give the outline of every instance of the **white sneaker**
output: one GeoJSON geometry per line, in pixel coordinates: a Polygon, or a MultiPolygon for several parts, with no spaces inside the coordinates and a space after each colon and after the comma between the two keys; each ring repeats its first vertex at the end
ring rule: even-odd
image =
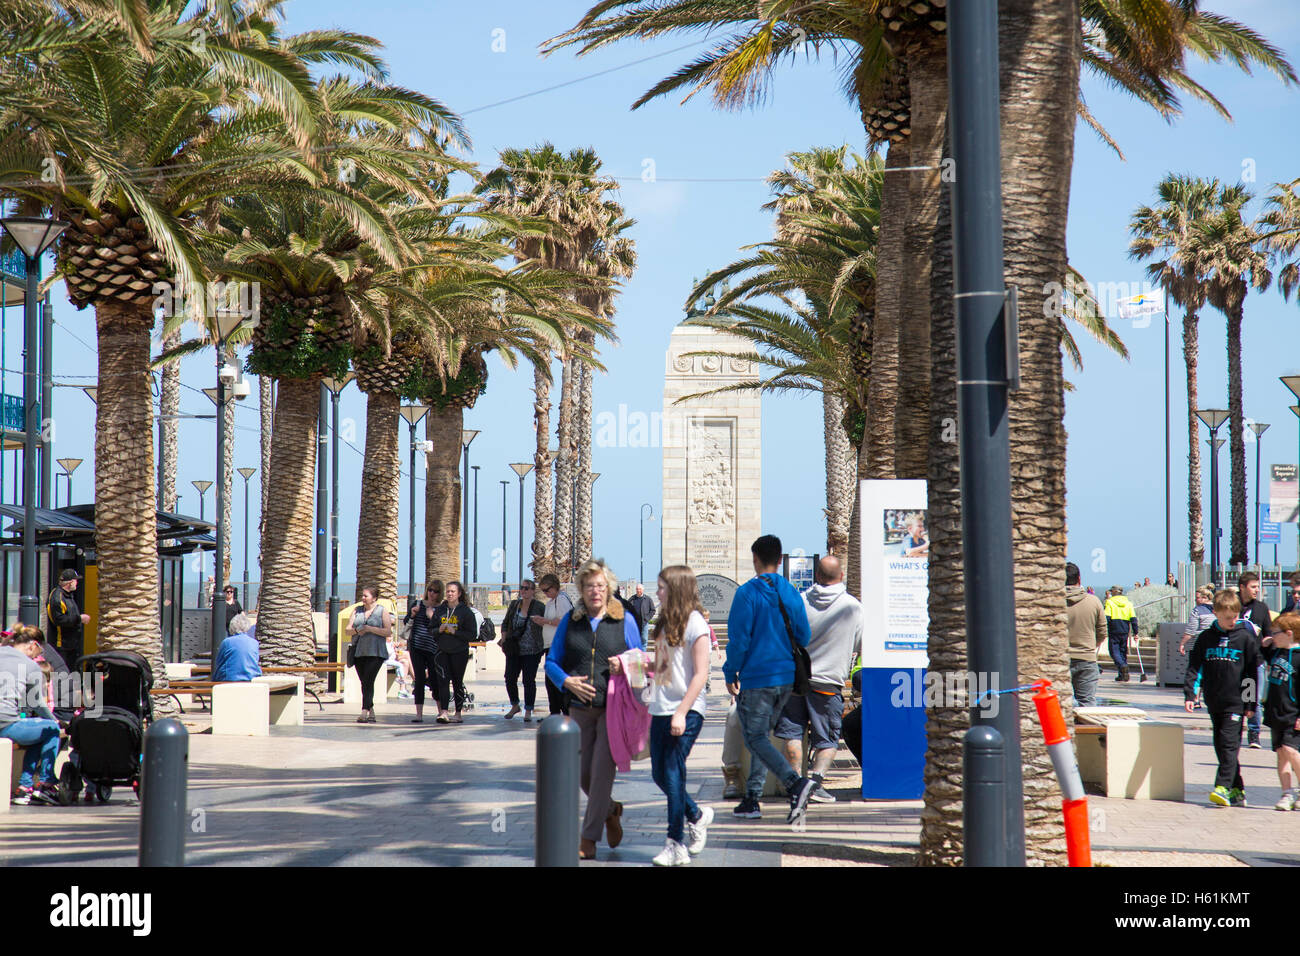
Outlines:
{"type": "Polygon", "coordinates": [[[685,846],[672,839],[668,839],[663,850],[652,859],[655,866],[677,866],[688,865],[691,861],[689,852],[685,846]]]}
{"type": "Polygon", "coordinates": [[[714,812],[710,806],[703,806],[701,810],[701,817],[698,822],[692,823],[688,820],[685,825],[686,846],[690,855],[698,855],[705,847],[707,839],[707,829],[714,819],[714,812]]]}
{"type": "Polygon", "coordinates": [[[1295,810],[1297,802],[1297,796],[1295,792],[1288,791],[1282,795],[1278,802],[1274,806],[1274,810],[1285,811],[1295,810]]]}
{"type": "Polygon", "coordinates": [[[826,790],[824,786],[819,784],[810,797],[810,801],[825,804],[833,803],[837,802],[837,798],[826,790]]]}

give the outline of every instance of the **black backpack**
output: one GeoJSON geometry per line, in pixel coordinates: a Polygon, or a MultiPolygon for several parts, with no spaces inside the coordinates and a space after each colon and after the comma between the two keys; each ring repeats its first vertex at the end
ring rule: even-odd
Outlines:
{"type": "Polygon", "coordinates": [[[492,620],[485,614],[481,625],[479,629],[478,640],[485,643],[490,643],[496,640],[496,628],[492,620]]]}

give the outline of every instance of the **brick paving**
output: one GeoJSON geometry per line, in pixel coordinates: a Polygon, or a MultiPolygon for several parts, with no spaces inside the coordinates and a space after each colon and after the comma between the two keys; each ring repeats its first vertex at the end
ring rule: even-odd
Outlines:
{"type": "MultiPolygon", "coordinates": [[[[413,702],[399,699],[380,705],[377,725],[356,725],[356,706],[310,704],[302,728],[274,728],[267,738],[216,738],[204,732],[206,716],[191,715],[189,808],[193,814],[186,859],[191,865],[532,865],[535,726],[501,719],[507,703],[498,669],[467,674],[479,705],[463,725],[411,724],[413,702]]],[[[1278,792],[1274,756],[1269,749],[1241,751],[1250,807],[1214,808],[1205,801],[1215,771],[1207,715],[1182,712],[1180,689],[1138,683],[1118,684],[1103,675],[1102,696],[1185,726],[1185,802],[1127,800],[1090,795],[1095,860],[1109,866],[1271,866],[1300,864],[1300,814],[1273,811],[1278,792]]],[[[812,805],[802,832],[784,825],[785,801],[768,801],[761,822],[731,819],[732,801],[723,801],[720,763],[725,697],[716,695],[689,763],[688,783],[696,799],[714,806],[717,817],[697,866],[911,865],[919,836],[920,801],[863,801],[858,794],[859,772],[844,750],[827,780],[837,804],[812,805]]],[[[135,865],[139,807],[120,789],[107,806],[17,807],[0,819],[0,865],[135,865]]],[[[595,866],[645,866],[664,844],[665,800],[650,780],[648,760],[619,776],[614,795],[625,803],[625,842],[613,852],[601,844],[595,866]]],[[[714,689],[723,686],[715,669],[714,689]]]]}

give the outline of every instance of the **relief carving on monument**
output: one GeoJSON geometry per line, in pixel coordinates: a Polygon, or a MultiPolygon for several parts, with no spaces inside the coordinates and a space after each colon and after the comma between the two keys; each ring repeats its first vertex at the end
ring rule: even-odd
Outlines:
{"type": "Polygon", "coordinates": [[[721,358],[717,356],[703,356],[701,365],[704,372],[715,373],[721,370],[721,358]]]}
{"type": "Polygon", "coordinates": [[[736,358],[731,358],[730,365],[732,372],[739,373],[749,373],[751,364],[748,360],[736,358]]]}
{"type": "Polygon", "coordinates": [[[734,525],[735,519],[736,493],[732,462],[732,430],[729,422],[692,422],[690,424],[689,439],[690,485],[689,490],[689,516],[691,525],[722,527],[734,525]]]}
{"type": "Polygon", "coordinates": [[[681,373],[688,373],[693,371],[693,363],[691,357],[680,355],[673,358],[673,366],[675,371],[681,373]]]}

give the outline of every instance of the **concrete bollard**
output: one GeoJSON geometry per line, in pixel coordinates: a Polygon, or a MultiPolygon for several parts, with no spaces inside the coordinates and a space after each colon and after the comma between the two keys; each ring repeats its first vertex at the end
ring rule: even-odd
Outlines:
{"type": "Polygon", "coordinates": [[[963,772],[964,785],[963,822],[965,838],[964,865],[968,867],[987,867],[1002,866],[1006,864],[1005,832],[1003,813],[1003,792],[1005,788],[1004,742],[999,730],[987,725],[971,726],[964,737],[963,772]]]}
{"type": "Polygon", "coordinates": [[[165,719],[153,723],[145,734],[142,777],[140,786],[141,822],[139,849],[139,867],[183,867],[186,823],[186,802],[188,759],[188,733],[178,720],[165,719]]]}
{"type": "Polygon", "coordinates": [[[564,715],[552,715],[543,720],[537,739],[536,780],[535,865],[539,867],[574,867],[578,865],[579,835],[578,796],[580,788],[580,730],[577,723],[564,715]]]}

